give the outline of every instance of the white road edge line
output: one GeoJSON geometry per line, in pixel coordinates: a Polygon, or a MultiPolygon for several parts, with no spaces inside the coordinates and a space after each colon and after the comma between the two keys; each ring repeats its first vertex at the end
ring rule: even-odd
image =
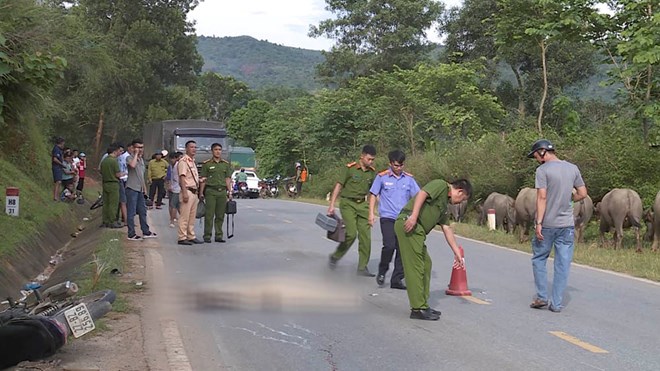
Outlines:
{"type": "MultiPolygon", "coordinates": [[[[169,365],[172,371],[191,371],[193,370],[186,353],[180,333],[176,321],[168,318],[164,318],[160,320],[160,325],[169,365]]],[[[144,251],[150,255],[150,259],[153,265],[154,277],[162,277],[164,270],[164,262],[160,253],[152,249],[144,251]]]]}
{"type": "MultiPolygon", "coordinates": [[[[650,284],[656,286],[660,286],[660,282],[657,282],[643,278],[636,277],[626,274],[617,272],[594,267],[582,264],[572,262],[572,266],[576,266],[590,270],[595,271],[633,280],[650,284]]],[[[527,252],[518,250],[511,248],[469,238],[465,237],[455,234],[455,236],[469,241],[479,243],[493,247],[510,251],[531,256],[532,254],[527,252]]],[[[435,229],[432,231],[438,233],[443,234],[441,231],[435,229]]],[[[552,260],[554,258],[548,258],[552,260]]]]}
{"type": "MultiPolygon", "coordinates": [[[[572,263],[572,265],[591,270],[633,280],[650,284],[656,286],[660,287],[660,282],[657,282],[650,280],[642,278],[636,277],[626,274],[589,266],[577,263],[572,263]]],[[[455,236],[466,240],[479,243],[506,250],[513,252],[529,255],[531,256],[531,253],[513,249],[508,247],[501,246],[490,243],[469,238],[461,236],[462,235],[455,234],[455,236]]],[[[307,203],[308,205],[312,205],[327,208],[327,206],[320,205],[309,203],[302,201],[297,201],[295,202],[307,203]]],[[[443,233],[439,230],[434,229],[433,231],[441,234],[443,233]]]]}

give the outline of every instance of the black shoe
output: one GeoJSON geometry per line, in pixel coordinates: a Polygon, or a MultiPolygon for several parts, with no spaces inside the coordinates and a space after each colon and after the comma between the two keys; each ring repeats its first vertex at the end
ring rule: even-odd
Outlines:
{"type": "Polygon", "coordinates": [[[432,320],[434,321],[439,319],[440,315],[433,312],[430,308],[426,308],[426,309],[411,310],[410,318],[412,319],[427,320],[432,320]]]}
{"type": "Polygon", "coordinates": [[[193,244],[203,244],[204,242],[200,240],[195,238],[195,239],[186,240],[190,243],[193,244]]]}
{"type": "Polygon", "coordinates": [[[385,275],[383,274],[379,274],[376,279],[377,283],[379,286],[383,286],[385,281],[385,275]]]}
{"type": "Polygon", "coordinates": [[[403,283],[399,281],[400,282],[391,282],[391,288],[393,289],[397,289],[406,290],[407,288],[403,283]]]}
{"type": "Polygon", "coordinates": [[[221,238],[217,238],[216,237],[215,242],[224,243],[226,242],[226,240],[221,238]]]}
{"type": "Polygon", "coordinates": [[[187,240],[179,240],[177,243],[177,244],[182,245],[192,245],[193,243],[187,240]]]}
{"type": "Polygon", "coordinates": [[[440,316],[441,314],[441,312],[432,308],[429,308],[429,309],[432,313],[437,315],[440,316]]]}
{"type": "Polygon", "coordinates": [[[357,274],[358,276],[371,277],[375,277],[376,275],[372,273],[370,273],[366,267],[363,269],[359,269],[357,270],[357,274]]]}
{"type": "Polygon", "coordinates": [[[329,260],[329,268],[334,270],[335,269],[337,265],[338,259],[330,255],[329,260]]]}
{"type": "Polygon", "coordinates": [[[204,243],[211,243],[212,242],[210,238],[207,239],[206,237],[204,240],[204,243]]]}

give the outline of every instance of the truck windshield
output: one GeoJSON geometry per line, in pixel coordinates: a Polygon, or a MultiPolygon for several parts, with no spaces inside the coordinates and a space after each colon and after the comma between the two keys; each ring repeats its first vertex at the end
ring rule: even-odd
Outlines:
{"type": "Polygon", "coordinates": [[[197,146],[197,150],[200,151],[211,152],[211,147],[213,143],[218,143],[222,145],[223,149],[225,152],[227,147],[226,142],[226,138],[210,137],[203,137],[197,136],[193,137],[189,136],[176,136],[176,147],[177,151],[185,152],[185,143],[191,140],[195,141],[197,146]]]}

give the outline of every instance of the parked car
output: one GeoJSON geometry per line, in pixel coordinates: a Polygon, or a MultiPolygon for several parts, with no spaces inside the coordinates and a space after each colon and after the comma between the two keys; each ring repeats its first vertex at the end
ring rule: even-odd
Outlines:
{"type": "Polygon", "coordinates": [[[234,191],[236,196],[241,197],[255,198],[259,197],[259,184],[260,180],[257,175],[255,171],[251,170],[246,170],[244,171],[247,176],[247,191],[244,195],[241,191],[239,194],[235,180],[238,173],[240,173],[240,170],[235,170],[232,175],[232,180],[234,184],[234,191]]]}

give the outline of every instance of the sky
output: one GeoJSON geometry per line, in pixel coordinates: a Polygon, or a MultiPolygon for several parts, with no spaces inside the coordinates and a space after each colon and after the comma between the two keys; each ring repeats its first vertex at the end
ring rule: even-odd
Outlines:
{"type": "MultiPolygon", "coordinates": [[[[320,21],[333,18],[333,14],[325,10],[326,2],[323,0],[204,0],[189,14],[187,19],[196,21],[196,27],[197,35],[222,37],[227,36],[251,36],[259,40],[263,40],[282,45],[317,50],[329,50],[335,41],[324,38],[311,38],[307,36],[310,25],[318,25],[320,21]]],[[[443,0],[447,7],[460,6],[463,0],[443,0]]],[[[434,30],[429,30],[428,35],[430,40],[436,42],[441,41],[434,30]]]]}

